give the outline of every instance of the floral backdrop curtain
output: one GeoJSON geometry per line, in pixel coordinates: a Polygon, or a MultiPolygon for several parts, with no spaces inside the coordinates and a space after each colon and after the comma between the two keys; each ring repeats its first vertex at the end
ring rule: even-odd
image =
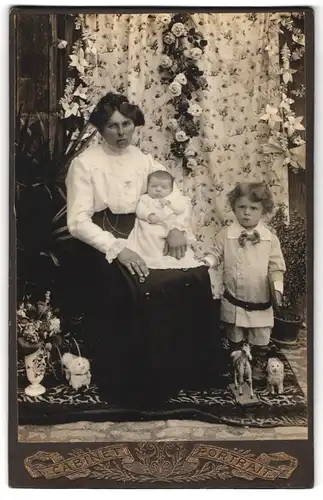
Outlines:
{"type": "MultiPolygon", "coordinates": [[[[162,55],[163,42],[162,35],[164,27],[157,16],[146,14],[98,14],[81,16],[77,27],[85,38],[90,49],[85,57],[88,62],[84,70],[83,80],[87,86],[87,95],[94,103],[109,90],[126,93],[130,100],[140,105],[145,113],[146,125],[137,131],[136,143],[142,150],[146,150],[171,169],[183,192],[191,198],[193,206],[193,227],[199,239],[206,244],[210,243],[214,234],[233,217],[226,200],[226,193],[239,181],[256,181],[267,180],[272,187],[277,202],[288,202],[287,167],[276,167],[262,152],[261,146],[268,138],[268,127],[258,119],[268,102],[275,104],[280,77],[279,60],[279,32],[272,24],[267,13],[249,13],[235,14],[201,13],[192,15],[192,26],[199,30],[208,43],[198,64],[208,82],[208,89],[199,91],[193,98],[203,110],[200,120],[200,134],[192,140],[192,144],[199,154],[199,166],[192,172],[184,171],[180,161],[170,154],[171,133],[167,129],[167,123],[174,114],[173,106],[167,103],[171,96],[167,85],[163,84],[158,69],[162,55]]],[[[214,288],[215,296],[219,292],[214,288]]]]}

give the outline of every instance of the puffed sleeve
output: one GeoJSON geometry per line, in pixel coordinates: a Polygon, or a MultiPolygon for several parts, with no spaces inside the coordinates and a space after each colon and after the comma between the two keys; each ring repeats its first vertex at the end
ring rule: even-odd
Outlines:
{"type": "Polygon", "coordinates": [[[286,271],[286,267],[279,240],[275,234],[272,234],[271,245],[271,249],[270,253],[268,271],[271,276],[275,289],[283,294],[283,282],[284,272],[286,271]]]}
{"type": "MultiPolygon", "coordinates": [[[[192,212],[192,208],[191,201],[189,197],[183,195],[178,187],[174,181],[173,193],[175,196],[181,198],[183,211],[177,217],[173,219],[171,223],[168,227],[169,230],[178,229],[185,232],[190,224],[192,212]]],[[[170,173],[168,169],[162,164],[156,160],[149,154],[148,156],[149,168],[149,174],[154,172],[158,170],[164,170],[170,173]]]]}
{"type": "Polygon", "coordinates": [[[170,203],[169,208],[171,208],[175,214],[175,215],[179,215],[183,213],[186,209],[186,204],[191,202],[189,198],[179,194],[175,194],[169,198],[170,203]]]}
{"type": "Polygon", "coordinates": [[[104,253],[109,263],[113,262],[112,261],[125,246],[126,240],[117,238],[108,232],[103,230],[91,220],[94,213],[94,196],[91,175],[92,174],[80,158],[75,158],[71,164],[66,178],[67,196],[67,224],[70,234],[74,237],[104,253]]]}
{"type": "Polygon", "coordinates": [[[149,197],[145,194],[140,197],[140,198],[137,204],[136,211],[136,215],[139,219],[148,221],[148,217],[152,212],[152,210],[149,201],[149,197]]]}

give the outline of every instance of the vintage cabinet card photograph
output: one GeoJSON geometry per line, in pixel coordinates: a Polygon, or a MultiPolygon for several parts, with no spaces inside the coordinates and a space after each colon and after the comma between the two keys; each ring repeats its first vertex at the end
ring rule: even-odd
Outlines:
{"type": "Polygon", "coordinates": [[[10,12],[10,259],[9,484],[16,488],[313,488],[313,196],[314,14],[311,8],[117,8],[89,8],[13,7],[10,12]]]}

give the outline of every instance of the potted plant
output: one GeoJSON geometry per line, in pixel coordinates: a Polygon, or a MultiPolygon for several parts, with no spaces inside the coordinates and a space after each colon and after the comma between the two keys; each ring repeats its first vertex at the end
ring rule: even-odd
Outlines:
{"type": "Polygon", "coordinates": [[[296,344],[298,333],[304,320],[304,311],[300,311],[300,300],[306,295],[306,226],[305,219],[296,211],[291,211],[289,218],[288,218],[285,204],[280,204],[276,212],[269,223],[279,239],[286,264],[286,271],[284,277],[284,292],[282,300],[282,305],[275,314],[275,322],[272,334],[272,340],[278,344],[288,347],[296,344]]]}

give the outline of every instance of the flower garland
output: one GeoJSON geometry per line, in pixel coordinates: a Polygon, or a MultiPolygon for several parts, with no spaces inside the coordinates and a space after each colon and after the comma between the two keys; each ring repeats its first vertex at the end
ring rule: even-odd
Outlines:
{"type": "Polygon", "coordinates": [[[173,133],[173,141],[170,147],[171,153],[176,157],[182,159],[182,165],[192,172],[198,167],[197,152],[190,144],[191,139],[199,135],[199,118],[203,111],[199,104],[199,98],[191,95],[201,89],[206,90],[208,86],[206,80],[203,76],[204,72],[199,69],[198,61],[203,55],[207,43],[202,34],[193,27],[189,28],[193,21],[191,15],[185,13],[172,15],[168,14],[160,14],[160,22],[165,27],[163,31],[163,55],[158,69],[161,75],[161,82],[168,85],[168,91],[171,97],[169,101],[174,107],[175,112],[173,118],[169,119],[167,129],[173,133]]]}
{"type": "Polygon", "coordinates": [[[269,55],[273,55],[275,51],[275,44],[277,47],[277,33],[283,35],[286,40],[280,52],[281,67],[279,71],[281,83],[278,89],[280,100],[278,107],[268,103],[265,108],[265,112],[261,114],[259,120],[266,122],[269,127],[269,136],[268,143],[263,146],[263,152],[271,156],[273,164],[273,168],[277,169],[287,165],[295,172],[305,169],[305,141],[302,136],[305,129],[302,123],[304,116],[297,116],[291,106],[296,102],[292,97],[303,98],[305,94],[305,88],[303,84],[297,89],[293,89],[294,75],[300,70],[295,68],[295,61],[302,61],[305,51],[305,38],[301,29],[295,26],[296,23],[302,23],[304,17],[304,13],[279,13],[270,16],[270,33],[274,35],[266,48],[269,55]]]}

